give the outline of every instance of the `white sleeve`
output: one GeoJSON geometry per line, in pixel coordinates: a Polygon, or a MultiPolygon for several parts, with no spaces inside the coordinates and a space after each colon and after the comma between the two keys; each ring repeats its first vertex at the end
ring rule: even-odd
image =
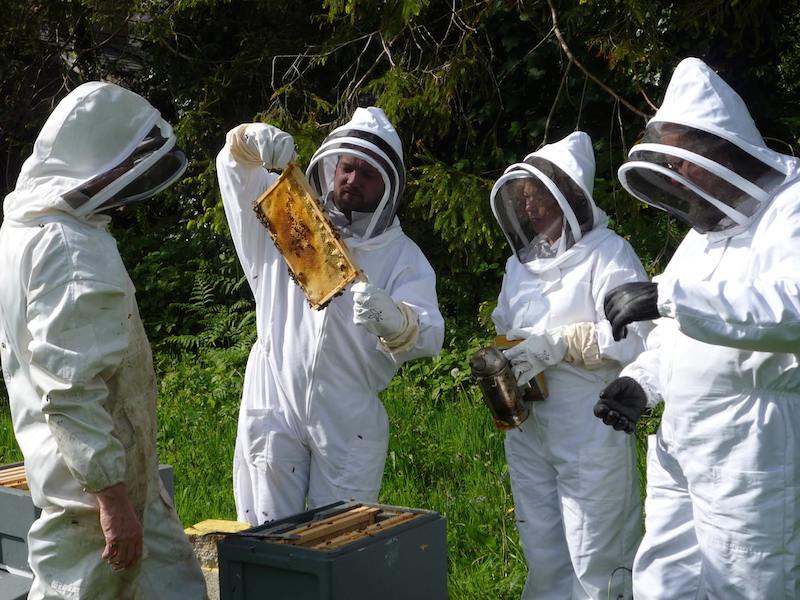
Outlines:
{"type": "Polygon", "coordinates": [[[495,325],[497,335],[505,335],[512,327],[511,319],[506,288],[506,284],[508,275],[508,261],[506,265],[506,270],[503,276],[500,293],[498,297],[497,304],[491,315],[492,320],[495,325]]]}
{"type": "Polygon", "coordinates": [[[279,176],[267,171],[261,166],[246,165],[235,161],[230,150],[231,143],[229,137],[216,159],[217,175],[224,209],[236,251],[254,296],[258,297],[257,292],[261,270],[265,261],[277,260],[277,252],[267,230],[258,219],[254,210],[254,202],[279,176]]]}
{"type": "Polygon", "coordinates": [[[787,209],[774,211],[766,223],[760,225],[751,245],[748,261],[756,261],[760,268],[752,279],[731,279],[707,282],[683,281],[677,276],[661,276],[658,283],[658,304],[660,313],[675,320],[681,332],[692,338],[706,343],[752,351],[800,354],[800,208],[797,193],[788,199],[796,200],[787,209]]]}
{"type": "Polygon", "coordinates": [[[27,308],[28,327],[32,337],[29,347],[31,354],[31,376],[41,400],[41,407],[59,451],[73,477],[88,491],[96,492],[125,480],[126,464],[124,447],[114,432],[113,420],[106,407],[109,391],[105,380],[121,363],[127,351],[129,340],[128,318],[132,300],[122,286],[112,283],[77,279],[68,281],[29,301],[27,308]]]}
{"type": "Polygon", "coordinates": [[[627,365],[620,373],[620,377],[627,376],[636,380],[643,388],[647,397],[647,406],[651,408],[663,400],[663,389],[660,379],[660,366],[662,361],[661,346],[670,346],[663,341],[676,332],[675,322],[669,319],[660,319],[655,322],[655,326],[646,338],[646,349],[638,355],[634,362],[627,365]]]}
{"type": "Polygon", "coordinates": [[[444,321],[439,309],[436,288],[436,279],[434,271],[421,251],[417,250],[416,264],[408,266],[400,270],[390,283],[387,292],[395,303],[402,303],[413,310],[418,317],[419,329],[414,347],[404,352],[392,354],[394,360],[400,363],[417,358],[435,356],[441,351],[444,337],[444,321]]]}
{"type": "Polygon", "coordinates": [[[648,281],[648,278],[637,256],[629,244],[620,238],[616,238],[620,243],[614,254],[599,264],[592,278],[592,293],[595,303],[595,313],[597,317],[596,328],[597,342],[601,358],[613,360],[622,365],[630,364],[644,349],[644,339],[652,328],[649,323],[638,323],[629,325],[627,336],[618,342],[613,339],[611,325],[604,315],[604,300],[607,293],[616,287],[631,282],[648,281]]]}

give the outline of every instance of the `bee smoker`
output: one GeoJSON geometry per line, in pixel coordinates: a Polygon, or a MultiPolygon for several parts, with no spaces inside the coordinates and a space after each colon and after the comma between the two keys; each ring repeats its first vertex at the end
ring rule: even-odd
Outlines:
{"type": "Polygon", "coordinates": [[[544,395],[539,387],[535,378],[522,386],[518,386],[510,366],[510,362],[500,349],[490,345],[478,351],[469,359],[472,375],[477,382],[482,391],[484,400],[492,414],[496,428],[500,430],[508,430],[519,426],[529,417],[529,409],[523,400],[544,400],[544,395]]]}

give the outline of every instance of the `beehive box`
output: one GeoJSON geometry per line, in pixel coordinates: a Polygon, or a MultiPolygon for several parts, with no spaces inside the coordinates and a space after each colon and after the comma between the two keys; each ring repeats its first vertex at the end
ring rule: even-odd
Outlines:
{"type": "Polygon", "coordinates": [[[12,464],[0,466],[0,568],[10,568],[14,570],[29,571],[27,560],[27,534],[32,524],[38,517],[40,510],[33,505],[28,487],[23,463],[12,464]]]}
{"type": "Polygon", "coordinates": [[[339,503],[279,520],[226,537],[218,544],[221,600],[253,600],[266,597],[299,600],[419,600],[447,600],[447,551],[445,519],[436,512],[366,503],[339,503]]]}
{"type": "Polygon", "coordinates": [[[318,310],[325,307],[328,302],[359,276],[360,271],[346,246],[342,241],[300,169],[291,163],[279,177],[254,203],[254,209],[258,217],[268,230],[273,241],[286,262],[291,276],[303,291],[311,307],[318,310]]]}

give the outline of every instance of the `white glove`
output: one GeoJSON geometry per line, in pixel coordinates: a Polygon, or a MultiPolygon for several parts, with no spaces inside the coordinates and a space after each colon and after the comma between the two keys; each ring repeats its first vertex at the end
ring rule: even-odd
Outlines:
{"type": "Polygon", "coordinates": [[[512,371],[517,381],[521,385],[527,382],[550,366],[557,364],[563,360],[567,350],[567,346],[563,338],[558,334],[558,330],[541,333],[533,334],[521,329],[513,329],[506,333],[507,339],[514,339],[527,338],[519,344],[503,351],[511,363],[512,371]]]}
{"type": "Polygon", "coordinates": [[[606,361],[601,357],[598,344],[595,324],[590,322],[582,322],[548,330],[544,333],[532,334],[523,329],[513,329],[506,334],[507,339],[526,338],[522,343],[503,352],[511,362],[512,370],[520,386],[550,366],[557,364],[563,360],[573,365],[590,369],[602,366],[606,361]]]}
{"type": "Polygon", "coordinates": [[[296,159],[294,141],[291,135],[271,125],[263,123],[252,123],[240,125],[229,132],[226,140],[230,145],[230,152],[234,159],[241,164],[251,166],[262,166],[268,170],[281,170],[287,167],[289,163],[296,159]]]}
{"type": "Polygon", "coordinates": [[[356,282],[351,289],[354,298],[353,311],[353,320],[355,324],[361,325],[371,333],[385,339],[391,339],[397,337],[406,327],[406,318],[392,298],[382,289],[372,284],[365,282],[356,282]]]}
{"type": "Polygon", "coordinates": [[[605,359],[601,357],[595,324],[591,322],[581,322],[565,326],[559,329],[557,334],[563,339],[567,347],[565,361],[576,366],[582,366],[588,369],[596,368],[605,364],[605,359]]]}

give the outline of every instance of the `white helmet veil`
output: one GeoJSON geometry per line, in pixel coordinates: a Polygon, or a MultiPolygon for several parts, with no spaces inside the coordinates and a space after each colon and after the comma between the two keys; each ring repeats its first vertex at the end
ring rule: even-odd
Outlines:
{"type": "Polygon", "coordinates": [[[112,205],[143,199],[162,189],[180,176],[186,165],[185,156],[175,146],[175,136],[171,127],[154,107],[138,94],[111,83],[95,81],[82,84],[62,99],[50,115],[38,135],[31,155],[24,163],[14,191],[7,196],[4,203],[4,216],[17,220],[35,218],[53,211],[66,212],[84,219],[112,205]]]}
{"type": "Polygon", "coordinates": [[[582,132],[576,132],[559,142],[545,146],[538,151],[528,155],[523,162],[510,165],[496,182],[490,194],[490,202],[494,215],[510,245],[521,262],[560,257],[596,225],[596,208],[591,196],[594,174],[594,158],[589,136],[582,132]],[[550,206],[551,215],[555,205],[560,212],[560,224],[556,221],[543,232],[543,224],[526,210],[526,200],[539,207],[550,206]],[[561,228],[557,233],[552,230],[553,225],[561,228]],[[557,237],[557,244],[553,241],[554,233],[557,237]]]}
{"type": "Polygon", "coordinates": [[[90,179],[76,188],[63,194],[63,198],[73,209],[82,210],[86,206],[93,206],[95,211],[103,211],[124,206],[145,200],[169,187],[184,173],[188,161],[183,151],[175,147],[175,137],[169,124],[160,118],[157,123],[137,145],[129,156],[112,168],[90,179]]]}
{"type": "Polygon", "coordinates": [[[627,191],[642,201],[667,212],[687,223],[700,233],[726,237],[740,232],[748,226],[770,198],[771,191],[783,182],[793,168],[792,160],[772,151],[766,147],[741,98],[703,62],[697,59],[685,59],[677,67],[668,87],[662,106],[647,126],[644,138],[630,150],[628,159],[618,171],[620,181],[627,191]]]}
{"type": "Polygon", "coordinates": [[[391,225],[397,212],[405,184],[405,168],[403,162],[402,146],[398,135],[381,109],[374,107],[356,109],[351,121],[330,133],[314,154],[307,169],[307,176],[311,185],[320,196],[324,198],[334,190],[334,178],[339,158],[345,154],[364,160],[379,172],[384,184],[384,192],[377,204],[361,237],[367,239],[380,235],[391,225]]]}

